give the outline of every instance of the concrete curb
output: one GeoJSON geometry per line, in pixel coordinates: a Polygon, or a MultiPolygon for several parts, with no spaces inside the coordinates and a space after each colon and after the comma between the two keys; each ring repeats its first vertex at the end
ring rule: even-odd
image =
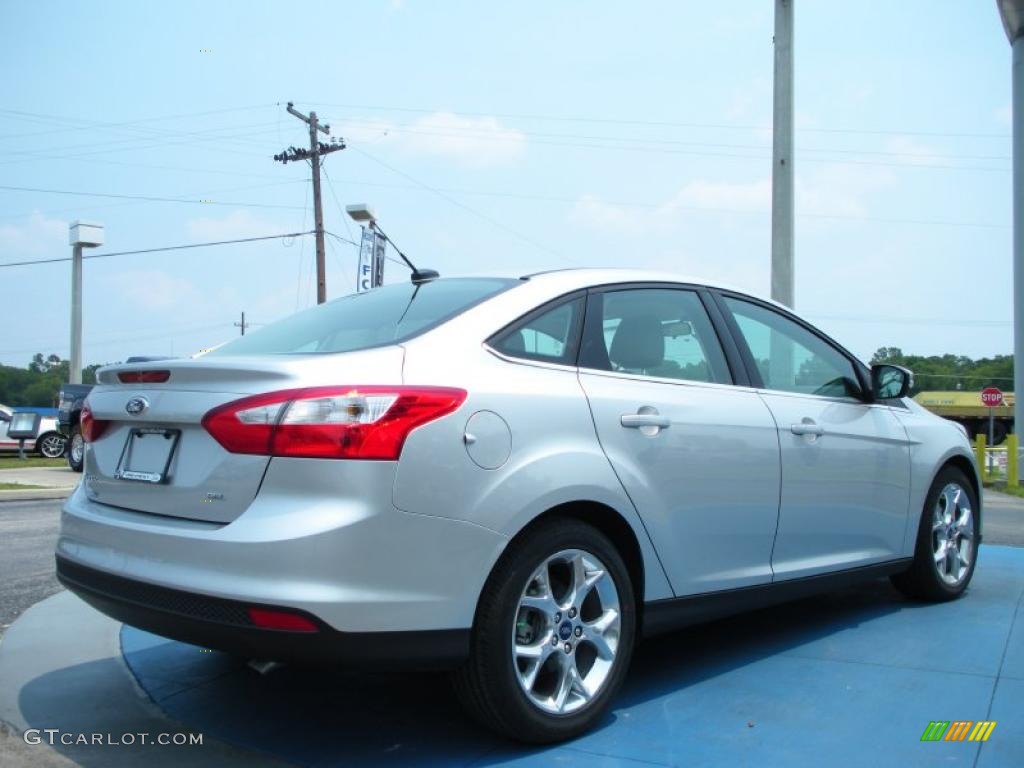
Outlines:
{"type": "Polygon", "coordinates": [[[74,487],[68,488],[43,488],[19,490],[12,490],[0,491],[0,503],[11,501],[42,500],[62,500],[67,498],[74,491],[74,487]]]}

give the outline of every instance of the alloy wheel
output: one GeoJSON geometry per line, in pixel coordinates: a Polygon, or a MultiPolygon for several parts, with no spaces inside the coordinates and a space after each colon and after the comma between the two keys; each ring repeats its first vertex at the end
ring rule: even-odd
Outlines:
{"type": "Polygon", "coordinates": [[[974,518],[970,499],[966,491],[957,483],[951,483],[944,486],[938,498],[933,512],[932,529],[932,547],[935,566],[939,576],[947,585],[955,586],[961,583],[969,573],[974,554],[974,518]]]}
{"type": "Polygon", "coordinates": [[[66,442],[64,438],[54,434],[51,434],[44,437],[39,446],[40,453],[47,458],[60,458],[64,453],[66,442]]]}
{"type": "Polygon", "coordinates": [[[534,571],[521,595],[512,631],[513,662],[520,686],[534,705],[548,714],[566,715],[583,709],[599,694],[608,680],[616,659],[621,628],[621,613],[618,591],[610,573],[598,557],[581,549],[569,549],[552,554],[534,571]]]}

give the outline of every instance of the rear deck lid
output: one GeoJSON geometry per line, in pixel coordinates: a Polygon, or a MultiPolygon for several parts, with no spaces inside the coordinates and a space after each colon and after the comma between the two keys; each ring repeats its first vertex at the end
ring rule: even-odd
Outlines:
{"type": "Polygon", "coordinates": [[[102,368],[98,384],[89,395],[88,403],[99,434],[87,447],[83,483],[90,498],[100,503],[151,514],[227,523],[239,516],[256,497],[270,458],[226,451],[201,425],[203,417],[215,407],[252,395],[293,388],[338,385],[401,384],[403,349],[392,346],[341,354],[205,358],[102,368]],[[148,371],[166,372],[168,376],[145,376],[137,375],[148,371]]]}

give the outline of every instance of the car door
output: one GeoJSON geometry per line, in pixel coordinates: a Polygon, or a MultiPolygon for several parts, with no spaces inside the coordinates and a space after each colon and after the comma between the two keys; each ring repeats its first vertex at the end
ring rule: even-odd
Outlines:
{"type": "Polygon", "coordinates": [[[677,596],[766,583],[771,581],[770,555],[777,522],[780,474],[778,443],[772,415],[754,389],[734,385],[734,369],[746,380],[732,341],[724,349],[711,317],[721,318],[712,304],[710,313],[698,290],[661,284],[608,288],[589,292],[579,362],[579,379],[588,398],[600,444],[643,520],[677,596]]]}
{"type": "Polygon", "coordinates": [[[777,422],[782,464],[782,487],[778,530],[772,557],[773,578],[780,580],[851,568],[898,558],[902,550],[908,512],[910,472],[909,443],[905,429],[886,405],[871,403],[865,395],[867,382],[850,355],[819,333],[769,305],[733,295],[722,295],[721,300],[753,378],[760,378],[761,394],[777,422]]]}

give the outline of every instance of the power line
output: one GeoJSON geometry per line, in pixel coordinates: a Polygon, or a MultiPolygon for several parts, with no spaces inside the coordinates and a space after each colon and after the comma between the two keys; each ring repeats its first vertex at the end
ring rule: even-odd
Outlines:
{"type": "MultiPolygon", "coordinates": [[[[244,243],[286,238],[293,238],[311,234],[315,231],[300,232],[226,240],[163,247],[128,251],[104,253],[84,254],[83,259],[93,259],[127,255],[145,254],[157,252],[171,251],[238,243],[244,243]]],[[[47,259],[17,262],[0,263],[0,268],[54,263],[72,261],[72,257],[60,257],[47,259]]]]}
{"type": "MultiPolygon", "coordinates": [[[[641,148],[645,145],[661,145],[691,147],[736,149],[763,152],[770,151],[771,145],[684,141],[669,139],[535,132],[512,127],[504,131],[467,127],[426,130],[416,127],[389,125],[386,131],[412,134],[451,137],[468,137],[498,142],[515,140],[518,135],[546,139],[569,139],[606,142],[628,142],[636,146],[612,146],[588,144],[574,144],[567,142],[537,142],[561,146],[575,146],[609,148],[641,148]]],[[[977,160],[995,160],[1010,161],[1009,155],[953,155],[934,152],[908,152],[827,148],[803,148],[800,152],[829,153],[844,155],[874,155],[886,157],[900,157],[918,159],[977,160]]],[[[342,122],[373,125],[375,121],[359,118],[341,118],[342,122]]],[[[899,167],[905,164],[893,163],[899,167]]]]}
{"type": "Polygon", "coordinates": [[[361,246],[357,241],[340,236],[330,231],[325,230],[325,234],[330,236],[341,242],[357,247],[361,246]]]}
{"type": "MultiPolygon", "coordinates": [[[[525,113],[488,113],[451,110],[453,114],[470,117],[491,117],[495,118],[560,122],[629,125],[720,130],[771,131],[771,125],[746,125],[723,123],[708,123],[596,117],[590,116],[529,114],[525,113]]],[[[1009,139],[1011,135],[1002,133],[921,131],[917,130],[825,127],[797,127],[796,132],[840,134],[891,135],[906,135],[940,137],[1009,139]]],[[[321,102],[313,102],[321,106],[349,109],[356,109],[424,114],[432,114],[445,110],[391,106],[342,104],[321,102]]]]}
{"type": "MultiPolygon", "coordinates": [[[[222,201],[210,201],[182,198],[142,195],[136,195],[75,191],[41,188],[0,185],[0,190],[19,191],[74,196],[137,200],[152,202],[167,202],[193,204],[259,208],[299,209],[299,206],[278,204],[222,201]]],[[[294,183],[293,179],[286,183],[294,183]]]]}
{"type": "MultiPolygon", "coordinates": [[[[222,322],[217,324],[179,328],[164,329],[157,333],[151,333],[141,336],[121,337],[97,341],[91,340],[85,345],[91,348],[104,348],[127,342],[166,338],[170,335],[175,334],[193,333],[227,327],[229,323],[222,322]]],[[[0,355],[28,354],[38,352],[44,348],[54,349],[66,343],[66,339],[60,342],[41,342],[30,348],[19,350],[0,350],[0,355]]]]}
{"type": "Polygon", "coordinates": [[[559,253],[481,212],[453,198],[438,189],[418,180],[408,174],[356,147],[351,148],[365,157],[446,201],[467,212],[533,246],[559,259],[564,259],[578,263],[576,260],[559,253]]]}
{"type": "MultiPolygon", "coordinates": [[[[526,201],[577,204],[587,198],[486,190],[438,187],[426,190],[420,186],[347,179],[344,183],[371,187],[392,188],[416,191],[438,191],[452,194],[513,199],[526,201]]],[[[1010,225],[985,222],[975,222],[950,220],[860,216],[818,213],[796,213],[799,218],[924,225],[929,226],[948,226],[1008,229],[1010,225]]],[[[594,202],[611,206],[655,210],[723,213],[765,216],[770,214],[770,210],[701,206],[691,206],[672,203],[653,203],[637,201],[609,201],[592,198],[594,202]]]]}
{"type": "Polygon", "coordinates": [[[273,102],[263,104],[219,109],[135,119],[127,121],[113,122],[92,121],[79,118],[66,117],[15,110],[0,109],[0,114],[5,114],[36,122],[50,122],[55,121],[84,123],[85,125],[66,128],[56,128],[49,131],[0,135],[0,140],[25,136],[37,136],[41,133],[57,133],[78,130],[82,127],[104,130],[112,128],[130,126],[148,122],[160,122],[179,119],[197,117],[268,108],[274,106],[273,102]]]}

